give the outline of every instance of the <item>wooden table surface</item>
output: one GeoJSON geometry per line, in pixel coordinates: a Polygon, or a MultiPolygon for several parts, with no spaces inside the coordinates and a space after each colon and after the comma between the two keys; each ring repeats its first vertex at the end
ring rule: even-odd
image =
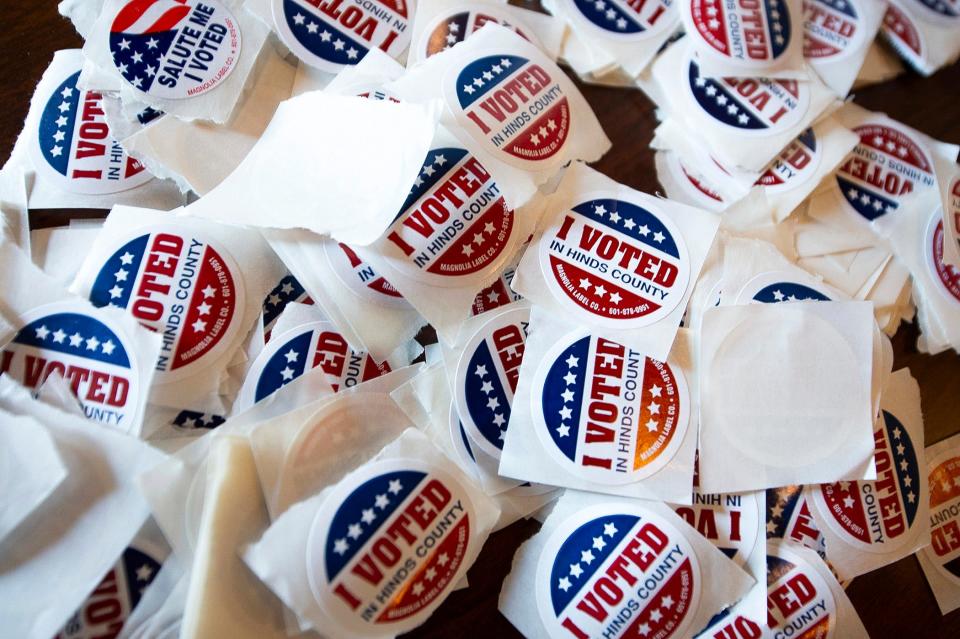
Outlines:
{"type": "MultiPolygon", "coordinates": [[[[10,3],[6,7],[6,25],[0,38],[0,102],[5,106],[0,115],[0,157],[4,163],[22,126],[34,87],[57,49],[83,46],[71,24],[57,14],[55,0],[10,3]]],[[[873,638],[960,638],[960,610],[942,618],[916,559],[912,556],[855,580],[847,592],[873,638]]],[[[427,623],[409,636],[424,637],[511,637],[520,635],[496,609],[501,582],[508,572],[515,549],[538,529],[538,523],[525,520],[491,536],[469,574],[470,588],[452,594],[427,623]]],[[[632,187],[651,193],[659,190],[650,143],[656,123],[653,104],[639,91],[580,86],[597,114],[614,147],[595,167],[609,176],[632,187]]],[[[960,64],[956,64],[926,79],[910,73],[890,82],[865,89],[854,97],[857,103],[869,109],[881,111],[940,140],[960,144],[960,64]]],[[[934,443],[960,431],[960,356],[950,352],[931,357],[918,353],[915,344],[918,331],[915,325],[904,325],[894,338],[895,368],[908,367],[920,384],[927,445],[934,443]]],[[[65,212],[34,214],[32,222],[36,227],[62,222],[65,212]]]]}

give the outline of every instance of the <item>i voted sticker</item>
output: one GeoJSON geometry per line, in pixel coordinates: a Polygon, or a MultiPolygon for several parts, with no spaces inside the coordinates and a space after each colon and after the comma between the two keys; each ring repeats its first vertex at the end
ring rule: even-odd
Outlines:
{"type": "Polygon", "coordinates": [[[465,487],[443,468],[420,461],[395,459],[372,463],[349,475],[333,490],[319,510],[311,527],[307,544],[307,573],[314,597],[334,621],[348,633],[366,636],[394,636],[421,624],[452,590],[465,573],[475,539],[471,537],[478,523],[475,508],[465,487]]]}
{"type": "Polygon", "coordinates": [[[767,626],[773,636],[792,637],[801,637],[813,639],[829,639],[834,636],[837,625],[837,611],[834,597],[827,582],[820,573],[796,552],[782,544],[768,545],[767,568],[767,603],[768,613],[767,626]]]}
{"type": "Polygon", "coordinates": [[[557,216],[553,224],[545,230],[539,244],[539,262],[550,291],[559,304],[586,321],[615,329],[635,329],[652,324],[671,314],[684,299],[690,284],[690,258],[684,239],[671,218],[651,204],[628,201],[625,196],[599,192],[585,195],[579,202],[557,216]]]}
{"type": "Polygon", "coordinates": [[[791,42],[792,21],[798,17],[791,16],[786,0],[688,0],[690,15],[698,37],[708,46],[705,50],[718,59],[727,61],[734,60],[747,67],[762,71],[786,54],[791,42]]]}
{"type": "Polygon", "coordinates": [[[20,318],[23,326],[0,353],[0,373],[8,375],[29,389],[39,390],[42,383],[53,373],[60,373],[78,399],[88,419],[124,429],[130,427],[139,419],[138,408],[140,393],[139,366],[134,349],[123,333],[91,314],[85,303],[61,302],[34,308],[20,318]]]}
{"type": "Polygon", "coordinates": [[[565,75],[536,48],[530,46],[522,48],[525,54],[497,53],[481,54],[461,66],[452,68],[444,81],[448,106],[463,129],[497,159],[526,170],[551,170],[563,160],[561,152],[570,136],[573,118],[568,97],[574,89],[565,75]]]}
{"type": "Polygon", "coordinates": [[[945,264],[943,260],[944,232],[943,221],[938,208],[931,216],[924,236],[925,240],[924,253],[927,266],[938,290],[944,298],[956,304],[960,304],[960,269],[951,264],[945,264]]]}
{"type": "Polygon", "coordinates": [[[297,303],[312,305],[313,301],[299,282],[293,275],[287,273],[265,297],[262,307],[262,318],[264,337],[264,342],[268,341],[273,327],[288,304],[297,303]]]}
{"type": "Polygon", "coordinates": [[[862,10],[858,7],[859,0],[803,0],[804,18],[804,55],[805,59],[837,61],[858,50],[866,36],[860,17],[862,10]]]}
{"type": "Polygon", "coordinates": [[[430,150],[409,195],[380,243],[384,255],[399,272],[418,281],[439,286],[463,286],[467,283],[484,279],[501,268],[510,258],[519,238],[513,212],[507,208],[499,187],[477,158],[464,149],[454,146],[439,146],[430,150]]]}
{"type": "Polygon", "coordinates": [[[139,603],[146,589],[154,580],[161,567],[163,555],[152,550],[131,545],[125,549],[120,558],[57,634],[55,639],[95,639],[116,634],[139,603]]]}
{"type": "Polygon", "coordinates": [[[510,29],[535,45],[540,46],[532,31],[518,20],[515,15],[495,5],[485,5],[476,8],[465,5],[459,5],[440,12],[427,26],[417,48],[421,60],[446,50],[462,41],[488,23],[494,23],[510,29]]]}
{"type": "Polygon", "coordinates": [[[703,591],[700,566],[690,542],[670,521],[640,504],[613,503],[597,505],[574,514],[556,528],[545,544],[536,569],[536,604],[548,636],[584,639],[595,637],[687,637],[697,629],[690,627],[703,591]]]}
{"type": "Polygon", "coordinates": [[[109,48],[114,63],[121,76],[134,88],[152,97],[164,99],[185,99],[203,94],[219,86],[235,68],[240,56],[241,34],[237,20],[219,0],[131,0],[121,6],[110,25],[109,48]]]}
{"type": "Polygon", "coordinates": [[[125,309],[143,325],[162,336],[162,345],[156,367],[158,383],[164,383],[192,375],[216,362],[233,348],[240,336],[244,304],[244,287],[240,272],[231,255],[200,233],[162,225],[149,231],[133,230],[106,249],[107,258],[99,269],[89,294],[90,300],[96,307],[113,306],[125,309]]]}
{"type": "Polygon", "coordinates": [[[542,445],[556,462],[571,474],[588,481],[610,485],[623,485],[648,477],[662,468],[675,456],[686,434],[690,406],[685,379],[681,371],[610,340],[577,332],[562,339],[548,352],[535,373],[531,402],[534,428],[542,445]]]}
{"type": "Polygon", "coordinates": [[[811,282],[797,282],[795,276],[787,272],[772,271],[759,274],[746,283],[737,296],[736,304],[742,304],[754,302],[765,303],[775,303],[805,301],[831,301],[830,295],[827,291],[811,282]]]}
{"type": "Polygon", "coordinates": [[[499,313],[487,321],[468,339],[456,368],[454,387],[456,406],[464,426],[472,441],[490,456],[499,459],[503,445],[525,346],[530,314],[529,308],[518,308],[499,313]]]}
{"type": "Polygon", "coordinates": [[[914,526],[924,522],[917,521],[918,508],[926,497],[915,447],[908,431],[894,415],[883,409],[874,436],[877,477],[875,481],[842,482],[822,485],[813,492],[813,500],[822,518],[833,533],[859,550],[878,553],[890,553],[907,541],[914,526]]]}
{"type": "Polygon", "coordinates": [[[320,321],[300,325],[272,338],[258,355],[251,366],[236,401],[238,407],[248,407],[270,396],[281,388],[314,368],[321,368],[334,391],[352,387],[391,371],[388,362],[377,363],[368,353],[353,350],[341,334],[328,322],[320,321]]]}
{"type": "Polygon", "coordinates": [[[336,74],[345,67],[357,64],[370,49],[377,48],[397,59],[408,46],[410,39],[409,27],[413,16],[413,5],[405,0],[272,0],[273,19],[281,39],[301,60],[323,71],[336,74]]]}
{"type": "Polygon", "coordinates": [[[562,4],[567,7],[567,12],[578,26],[582,26],[600,36],[622,42],[643,41],[658,35],[667,29],[675,26],[676,6],[674,0],[562,0],[562,4]]]}
{"type": "Polygon", "coordinates": [[[930,471],[929,475],[931,544],[922,549],[926,556],[945,578],[956,587],[960,587],[960,456],[954,451],[946,450],[929,462],[930,471]]]}
{"type": "Polygon", "coordinates": [[[80,59],[74,64],[54,64],[47,73],[41,86],[49,88],[49,93],[35,97],[43,105],[36,133],[32,138],[30,147],[33,164],[40,175],[58,188],[71,192],[95,195],[104,195],[125,191],[144,184],[153,178],[141,163],[128,156],[112,135],[105,118],[102,93],[78,88],[80,59]]]}
{"type": "Polygon", "coordinates": [[[768,194],[776,194],[786,192],[797,188],[808,181],[816,173],[822,158],[822,150],[812,128],[808,128],[799,136],[784,148],[778,156],[755,183],[766,188],[768,194]]]}
{"type": "Polygon", "coordinates": [[[808,109],[810,98],[809,83],[765,78],[709,78],[701,74],[699,65],[691,58],[688,63],[686,86],[695,103],[712,120],[741,134],[752,135],[772,135],[788,130],[802,120],[808,109]]]}
{"type": "Polygon", "coordinates": [[[748,564],[758,540],[760,523],[764,514],[763,493],[744,493],[704,494],[694,491],[692,505],[674,506],[674,511],[728,557],[742,567],[748,564]]]}
{"type": "Polygon", "coordinates": [[[930,154],[926,148],[909,133],[892,121],[884,120],[879,122],[862,124],[852,130],[860,136],[860,142],[839,167],[836,174],[836,183],[844,199],[855,212],[870,221],[899,209],[903,195],[920,190],[937,188],[930,154]]]}
{"type": "Polygon", "coordinates": [[[346,244],[331,241],[324,243],[324,253],[331,268],[341,283],[349,290],[362,299],[376,304],[399,308],[410,308],[409,304],[387,279],[381,275],[368,263],[358,256],[356,252],[346,244]]]}

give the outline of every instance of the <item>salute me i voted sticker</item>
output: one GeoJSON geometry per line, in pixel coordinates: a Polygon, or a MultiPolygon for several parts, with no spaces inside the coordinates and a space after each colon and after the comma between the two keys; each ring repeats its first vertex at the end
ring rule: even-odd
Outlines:
{"type": "Polygon", "coordinates": [[[804,57],[808,59],[837,61],[844,58],[858,49],[866,36],[866,32],[862,23],[862,10],[858,6],[859,0],[803,0],[804,16],[804,57]]]}
{"type": "Polygon", "coordinates": [[[413,5],[404,0],[272,0],[272,8],[275,25],[282,40],[301,60],[323,71],[337,73],[346,66],[357,64],[371,48],[378,48],[394,58],[399,57],[408,46],[410,39],[409,27],[413,16],[413,5]]]}
{"type": "Polygon", "coordinates": [[[536,45],[540,46],[531,29],[519,22],[514,14],[491,4],[485,4],[480,7],[471,7],[464,4],[443,10],[433,19],[420,37],[416,53],[422,60],[448,49],[462,41],[488,23],[492,22],[511,29],[520,36],[536,45]]]}
{"type": "Polygon", "coordinates": [[[34,99],[43,105],[35,135],[31,139],[30,149],[33,163],[39,174],[57,187],[66,191],[95,195],[101,195],[122,192],[149,182],[153,177],[139,162],[128,156],[112,135],[105,118],[102,93],[86,91],[77,86],[82,59],[78,52],[64,52],[57,56],[45,75],[34,99]]]}
{"type": "Polygon", "coordinates": [[[393,459],[373,463],[350,475],[335,488],[316,514],[308,537],[306,557],[308,578],[315,598],[330,617],[349,634],[368,636],[394,636],[421,624],[452,590],[465,573],[470,556],[475,553],[477,517],[469,492],[457,479],[439,467],[420,461],[393,459]]]}
{"type": "Polygon", "coordinates": [[[125,428],[139,420],[140,378],[136,352],[122,331],[91,315],[84,303],[63,302],[40,306],[28,312],[21,318],[23,326],[0,353],[0,373],[7,374],[29,389],[37,390],[53,372],[61,375],[80,402],[87,419],[125,428]]]}
{"type": "Polygon", "coordinates": [[[690,404],[685,378],[679,369],[647,357],[635,350],[601,337],[576,332],[561,339],[546,355],[535,373],[533,388],[542,390],[531,395],[534,428],[541,443],[552,459],[571,474],[588,481],[610,485],[621,485],[638,481],[659,471],[675,456],[685,436],[689,418],[690,404]]]}
{"type": "Polygon", "coordinates": [[[156,367],[158,383],[165,383],[195,374],[211,365],[232,347],[240,337],[244,298],[244,287],[240,272],[231,255],[199,233],[180,228],[160,226],[149,231],[134,229],[119,236],[105,252],[108,256],[98,270],[89,294],[90,301],[97,307],[114,306],[125,309],[143,325],[161,335],[162,344],[156,367]]]}
{"type": "Polygon", "coordinates": [[[690,627],[703,591],[700,567],[692,546],[680,531],[665,518],[641,505],[621,503],[596,505],[577,513],[559,525],[545,544],[536,569],[536,602],[540,617],[550,637],[584,639],[595,637],[690,637],[695,628],[690,627]]]}
{"type": "Polygon", "coordinates": [[[132,86],[145,94],[161,99],[183,99],[198,96],[218,86],[234,69],[239,59],[241,44],[241,33],[236,19],[219,0],[130,0],[119,9],[110,27],[109,48],[114,63],[121,76],[132,86]]]}
{"type": "Polygon", "coordinates": [[[792,21],[800,17],[791,15],[787,2],[783,0],[683,0],[689,3],[688,9],[696,35],[706,46],[699,49],[722,61],[734,60],[742,66],[762,71],[786,54],[791,44],[792,21]]]}

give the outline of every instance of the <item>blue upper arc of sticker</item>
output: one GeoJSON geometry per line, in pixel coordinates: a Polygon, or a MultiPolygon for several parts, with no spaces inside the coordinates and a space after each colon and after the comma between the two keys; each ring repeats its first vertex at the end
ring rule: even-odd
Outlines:
{"type": "Polygon", "coordinates": [[[51,167],[64,176],[68,177],[68,168],[71,156],[72,145],[76,120],[80,116],[79,101],[81,92],[76,85],[80,72],[78,71],[70,76],[52,93],[42,111],[38,133],[39,147],[44,158],[51,167]]]}
{"type": "Polygon", "coordinates": [[[12,341],[15,343],[61,353],[85,359],[98,361],[125,368],[130,368],[130,361],[121,341],[117,334],[102,322],[90,316],[72,312],[60,312],[39,318],[22,327],[12,341]]]}
{"type": "Polygon", "coordinates": [[[448,174],[468,153],[465,149],[450,147],[432,148],[427,154],[419,172],[418,177],[400,210],[394,218],[394,222],[402,215],[416,202],[444,179],[448,174]]]}
{"type": "Polygon", "coordinates": [[[600,198],[584,202],[572,207],[573,211],[595,222],[627,236],[636,241],[656,249],[680,260],[679,250],[673,235],[658,217],[646,209],[626,201],[607,198],[600,198]],[[654,239],[659,233],[664,238],[658,242],[654,239]],[[620,217],[611,219],[611,214],[615,214],[620,217]],[[628,220],[633,222],[633,226],[627,225],[628,220]]]}
{"type": "Polygon", "coordinates": [[[641,519],[637,515],[612,514],[593,519],[581,525],[566,538],[559,548],[553,561],[550,578],[550,593],[554,614],[559,616],[575,597],[591,584],[591,579],[601,568],[611,554],[641,519]]]}
{"type": "Polygon", "coordinates": [[[903,497],[903,505],[905,509],[908,526],[913,524],[920,504],[919,494],[912,503],[906,496],[914,486],[919,488],[921,484],[920,472],[915,449],[908,431],[896,417],[886,410],[882,410],[887,438],[891,451],[891,455],[900,493],[903,497]],[[896,451],[897,445],[903,445],[904,451],[902,455],[898,455],[896,451]],[[895,438],[893,432],[897,428],[902,434],[899,439],[895,438]],[[901,461],[906,461],[906,469],[901,465],[901,461]]]}
{"type": "Polygon", "coordinates": [[[791,18],[789,10],[783,0],[764,0],[766,11],[768,26],[767,30],[773,58],[778,58],[786,51],[789,46],[792,34],[791,31],[791,18]],[[781,36],[783,41],[779,43],[775,40],[777,36],[781,36]],[[775,30],[774,25],[780,25],[780,31],[775,30]],[[772,18],[772,15],[778,15],[776,19],[772,18]]]}
{"type": "Polygon", "coordinates": [[[103,307],[112,304],[121,308],[127,308],[136,282],[138,273],[145,254],[150,235],[146,233],[128,242],[112,254],[101,268],[91,289],[89,299],[94,306],[103,307]]]}
{"type": "Polygon", "coordinates": [[[816,0],[818,3],[826,5],[832,9],[849,17],[855,21],[858,17],[852,0],[816,0]]]}
{"type": "Polygon", "coordinates": [[[701,76],[696,62],[691,59],[688,70],[688,79],[691,90],[698,104],[709,114],[720,122],[736,128],[752,130],[762,130],[768,128],[768,125],[755,116],[751,111],[743,108],[741,99],[716,79],[701,76]],[[740,120],[745,117],[745,121],[740,120]]]}
{"type": "Polygon", "coordinates": [[[615,33],[634,34],[642,32],[646,29],[630,15],[624,11],[613,0],[574,0],[574,4],[580,13],[593,24],[602,29],[615,33]],[[624,28],[619,28],[618,24],[624,24],[624,28]]]}
{"type": "Polygon", "coordinates": [[[285,20],[290,31],[301,45],[313,54],[322,59],[340,65],[355,65],[366,55],[369,49],[358,41],[341,30],[323,22],[319,24],[311,19],[312,13],[305,10],[296,0],[284,0],[283,9],[285,20]],[[354,57],[350,57],[349,52],[352,48],[356,51],[354,57]],[[298,23],[296,19],[297,15],[303,19],[298,23]],[[324,32],[329,37],[324,37],[324,32]],[[334,31],[330,34],[329,29],[334,31]]]}
{"type": "Polygon", "coordinates": [[[782,281],[770,284],[764,287],[753,296],[753,300],[764,303],[776,303],[790,301],[830,301],[830,298],[815,289],[799,283],[782,281]]]}
{"type": "Polygon", "coordinates": [[[277,391],[285,384],[301,376],[306,369],[307,362],[314,355],[310,351],[310,346],[313,334],[313,330],[308,330],[303,333],[294,337],[278,348],[263,367],[256,385],[254,401],[258,402],[277,391]],[[288,357],[288,353],[295,353],[295,358],[288,357]]]}
{"type": "Polygon", "coordinates": [[[960,12],[954,9],[945,2],[941,0],[914,0],[919,2],[931,10],[946,17],[954,18],[960,16],[960,12]]]}
{"type": "Polygon", "coordinates": [[[585,380],[592,337],[586,336],[576,341],[561,352],[550,366],[544,381],[541,402],[542,412],[546,428],[557,447],[569,459],[575,461],[579,433],[581,406],[586,385],[585,380]],[[572,401],[565,401],[563,395],[568,390],[573,393],[572,401]],[[571,356],[577,359],[577,366],[568,366],[568,360],[571,356]],[[563,417],[568,408],[570,412],[570,418],[563,417]],[[559,431],[560,427],[565,427],[564,434],[559,431]]]}
{"type": "Polygon", "coordinates": [[[486,440],[499,449],[503,448],[504,441],[501,437],[501,425],[505,427],[510,418],[511,406],[499,374],[497,365],[485,339],[480,342],[469,361],[464,391],[467,409],[474,424],[486,440]],[[498,425],[493,421],[498,413],[502,419],[502,424],[498,425]],[[487,374],[481,375],[475,374],[479,367],[483,367],[487,374]],[[492,388],[489,392],[484,392],[483,387],[488,382],[492,388]],[[497,407],[491,408],[491,401],[497,407]]]}
{"type": "Polygon", "coordinates": [[[843,196],[846,200],[861,216],[871,221],[899,208],[897,202],[883,194],[876,191],[865,188],[842,176],[838,172],[837,182],[843,196]]]}
{"type": "Polygon", "coordinates": [[[329,526],[326,543],[325,554],[326,576],[331,583],[339,573],[363,548],[384,523],[388,522],[399,506],[427,476],[425,472],[406,470],[388,472],[366,481],[347,496],[336,512],[329,526]],[[399,490],[391,491],[392,487],[399,486],[399,490]]]}
{"type": "Polygon", "coordinates": [[[514,55],[501,55],[499,56],[486,56],[473,61],[464,67],[458,75],[456,87],[457,97],[462,108],[466,109],[489,92],[497,87],[518,68],[528,63],[528,59],[514,55]],[[468,85],[472,89],[465,89],[468,85]]]}

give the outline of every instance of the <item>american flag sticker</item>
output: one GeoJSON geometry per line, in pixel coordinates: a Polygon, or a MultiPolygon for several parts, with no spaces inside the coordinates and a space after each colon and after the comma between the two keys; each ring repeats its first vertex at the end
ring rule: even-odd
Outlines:
{"type": "Polygon", "coordinates": [[[930,497],[931,544],[922,550],[925,554],[953,586],[960,587],[960,455],[954,450],[948,450],[930,460],[928,477],[930,497]]]}
{"type": "Polygon", "coordinates": [[[865,32],[860,23],[857,4],[858,0],[807,0],[803,2],[804,16],[804,58],[809,59],[827,59],[834,61],[842,59],[857,49],[865,36],[865,32]]]}
{"type": "Polygon", "coordinates": [[[165,383],[193,375],[217,362],[240,338],[244,304],[244,289],[241,274],[231,255],[199,233],[184,233],[182,229],[161,227],[146,232],[141,228],[117,239],[107,251],[107,257],[99,269],[89,295],[90,300],[96,307],[114,306],[125,310],[147,328],[161,335],[162,343],[156,367],[158,383],[165,383]]]}
{"type": "Polygon", "coordinates": [[[925,237],[925,248],[923,252],[926,257],[926,263],[931,272],[934,281],[939,283],[938,289],[946,299],[960,305],[960,270],[954,264],[945,264],[943,260],[943,251],[945,238],[942,217],[939,209],[932,213],[925,237]]]}
{"type": "Polygon", "coordinates": [[[345,67],[357,64],[371,48],[376,48],[396,58],[408,47],[410,40],[410,27],[413,15],[413,6],[406,0],[368,0],[360,3],[347,0],[272,0],[272,8],[275,25],[282,40],[304,62],[326,72],[337,73],[345,67]]]}
{"type": "Polygon", "coordinates": [[[441,286],[462,286],[488,277],[490,273],[500,269],[510,257],[519,238],[512,210],[507,208],[499,187],[478,159],[461,147],[439,146],[430,150],[405,202],[379,244],[385,256],[397,270],[416,280],[441,286]]]}
{"type": "Polygon", "coordinates": [[[57,373],[62,376],[78,399],[88,419],[124,429],[130,428],[137,421],[140,391],[139,368],[135,352],[123,333],[98,318],[91,316],[85,303],[62,302],[36,307],[20,318],[23,326],[0,353],[0,373],[8,375],[29,389],[38,390],[50,374],[57,373]]]}
{"type": "Polygon", "coordinates": [[[543,233],[539,247],[540,266],[552,295],[559,303],[586,321],[617,329],[632,329],[652,324],[669,315],[683,301],[690,283],[689,256],[683,237],[671,219],[659,211],[603,193],[587,194],[579,203],[556,215],[552,225],[543,233]]]}
{"type": "Polygon", "coordinates": [[[909,133],[901,129],[892,121],[884,120],[877,122],[868,122],[854,128],[853,132],[860,136],[860,142],[840,165],[836,172],[836,185],[844,199],[855,212],[867,220],[871,221],[898,209],[904,196],[909,193],[926,189],[937,189],[930,152],[909,133]]]}
{"type": "Polygon", "coordinates": [[[539,45],[529,28],[519,23],[513,15],[491,4],[477,9],[460,7],[443,11],[432,20],[421,39],[419,55],[422,60],[448,49],[462,41],[486,24],[491,22],[511,29],[525,39],[539,45]]]}
{"type": "Polygon", "coordinates": [[[642,41],[657,35],[667,28],[675,26],[676,0],[566,0],[562,3],[569,6],[571,14],[577,23],[583,23],[602,37],[609,38],[615,41],[642,41]]]}
{"type": "Polygon", "coordinates": [[[409,304],[400,293],[386,278],[381,275],[367,262],[362,259],[352,248],[345,244],[329,241],[323,245],[326,258],[338,280],[350,291],[359,297],[376,304],[397,308],[411,309],[409,304]]]}
{"type": "Polygon", "coordinates": [[[134,88],[153,97],[165,99],[183,99],[198,96],[218,86],[234,69],[239,59],[241,44],[241,33],[235,17],[217,0],[130,0],[119,9],[111,25],[109,36],[109,48],[115,65],[121,76],[134,88]]]}
{"type": "Polygon", "coordinates": [[[808,128],[784,148],[778,156],[758,179],[756,184],[765,187],[768,194],[775,194],[791,190],[801,185],[815,173],[822,158],[822,148],[819,144],[812,128],[808,128]]]}
{"type": "Polygon", "coordinates": [[[482,324],[466,342],[455,373],[455,399],[460,418],[472,442],[490,456],[499,459],[503,446],[526,341],[530,311],[526,307],[512,309],[498,313],[482,324]]]}
{"type": "Polygon", "coordinates": [[[59,53],[41,83],[35,102],[42,104],[37,131],[30,146],[33,163],[40,175],[58,188],[71,192],[95,195],[102,195],[122,192],[149,182],[153,176],[136,160],[128,156],[113,136],[105,119],[102,93],[82,90],[77,85],[82,59],[77,51],[59,53]]]}
{"type": "Polygon", "coordinates": [[[768,616],[766,624],[771,636],[817,639],[827,639],[836,635],[837,615],[835,600],[828,584],[818,571],[798,554],[781,543],[768,545],[767,566],[767,600],[768,616]]]}
{"type": "Polygon", "coordinates": [[[659,638],[690,637],[698,629],[690,627],[702,591],[700,567],[690,543],[677,528],[663,517],[641,506],[619,503],[599,505],[577,513],[559,525],[545,544],[537,566],[536,587],[537,607],[549,637],[583,639],[599,637],[659,638]]]}
{"type": "Polygon", "coordinates": [[[535,375],[532,412],[535,430],[543,446],[554,461],[569,473],[588,481],[611,485],[619,485],[638,481],[660,470],[674,457],[686,434],[690,408],[686,382],[680,370],[605,338],[576,332],[561,338],[541,362],[535,375]]]}
{"type": "Polygon", "coordinates": [[[689,3],[689,10],[698,37],[716,56],[750,64],[760,69],[784,55],[790,46],[792,21],[802,19],[802,16],[791,16],[786,0],[683,0],[689,3]]]}
{"type": "Polygon", "coordinates": [[[445,598],[466,571],[468,555],[472,550],[471,528],[476,525],[475,510],[467,492],[459,482],[441,469],[423,462],[393,459],[372,463],[347,476],[324,501],[312,525],[307,550],[307,570],[312,590],[318,602],[347,634],[374,636],[399,634],[420,624],[445,598]]]}

